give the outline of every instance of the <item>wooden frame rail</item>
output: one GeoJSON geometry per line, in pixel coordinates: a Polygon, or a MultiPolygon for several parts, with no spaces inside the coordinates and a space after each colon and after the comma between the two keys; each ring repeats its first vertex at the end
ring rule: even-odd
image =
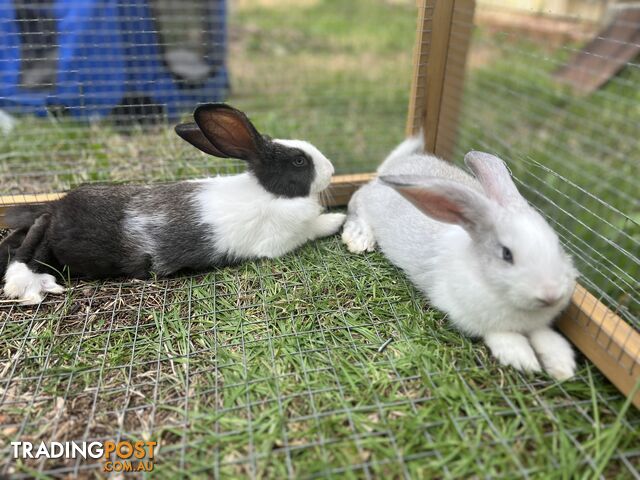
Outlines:
{"type": "Polygon", "coordinates": [[[467,55],[473,30],[473,17],[475,10],[475,0],[452,0],[448,1],[426,0],[418,0],[418,16],[416,42],[414,49],[414,68],[407,122],[407,135],[415,135],[421,128],[425,139],[425,150],[442,158],[450,160],[455,146],[459,112],[462,98],[467,55]]]}
{"type": "MultiPolygon", "coordinates": [[[[577,285],[569,307],[557,321],[557,326],[588,359],[593,362],[604,375],[625,395],[629,396],[640,381],[640,333],[622,319],[601,302],[581,285],[577,285]]],[[[640,410],[640,391],[636,390],[631,402],[640,410]]]]}

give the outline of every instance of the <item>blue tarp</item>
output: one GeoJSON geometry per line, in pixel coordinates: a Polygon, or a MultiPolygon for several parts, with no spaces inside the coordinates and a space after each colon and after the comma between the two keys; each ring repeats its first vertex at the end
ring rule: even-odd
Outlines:
{"type": "MultiPolygon", "coordinates": [[[[224,21],[226,10],[225,0],[208,0],[211,14],[216,21],[208,40],[220,51],[205,60],[210,63],[212,75],[198,85],[184,88],[166,66],[156,24],[153,19],[148,0],[56,0],[41,8],[50,8],[44,15],[55,19],[57,49],[55,80],[50,88],[37,90],[21,87],[21,36],[13,0],[0,0],[0,108],[16,113],[33,113],[45,116],[50,108],[63,108],[75,117],[88,118],[106,116],[128,96],[143,94],[155,104],[163,105],[168,118],[175,118],[183,111],[192,109],[195,103],[222,100],[228,81],[224,63],[225,35],[224,21]]],[[[34,8],[38,8],[38,1],[33,1],[34,8]]]]}

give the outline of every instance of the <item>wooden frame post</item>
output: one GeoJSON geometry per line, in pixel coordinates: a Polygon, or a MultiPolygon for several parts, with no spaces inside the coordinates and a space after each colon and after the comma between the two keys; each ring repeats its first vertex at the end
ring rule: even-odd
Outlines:
{"type": "Polygon", "coordinates": [[[458,117],[462,95],[467,54],[473,29],[474,0],[452,0],[448,1],[418,0],[419,11],[416,42],[414,50],[414,68],[407,124],[407,135],[416,134],[422,128],[425,139],[425,150],[447,160],[451,159],[455,145],[458,117]]]}

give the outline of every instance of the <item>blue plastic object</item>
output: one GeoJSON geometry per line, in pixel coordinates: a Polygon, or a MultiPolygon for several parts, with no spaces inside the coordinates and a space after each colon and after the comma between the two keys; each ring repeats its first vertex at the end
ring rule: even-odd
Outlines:
{"type": "Polygon", "coordinates": [[[50,109],[63,110],[75,117],[85,119],[106,116],[129,98],[143,97],[155,105],[160,105],[168,118],[173,119],[200,102],[222,100],[228,85],[228,79],[224,61],[226,44],[225,26],[226,12],[225,0],[206,0],[211,21],[215,21],[215,28],[209,28],[209,43],[215,46],[216,54],[205,57],[211,74],[202,81],[195,84],[187,84],[170,71],[165,58],[158,27],[155,23],[148,0],[20,0],[34,16],[54,19],[55,29],[54,36],[57,48],[53,47],[55,59],[53,80],[50,85],[24,86],[23,77],[24,33],[20,29],[16,1],[0,0],[0,108],[15,113],[31,113],[45,116],[50,109]]]}

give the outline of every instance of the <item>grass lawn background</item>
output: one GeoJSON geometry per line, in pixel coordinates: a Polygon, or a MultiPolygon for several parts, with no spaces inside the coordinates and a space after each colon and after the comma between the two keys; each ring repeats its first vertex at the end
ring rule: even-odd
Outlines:
{"type": "MultiPolygon", "coordinates": [[[[157,471],[165,479],[186,472],[194,476],[246,477],[463,478],[467,477],[626,478],[640,469],[639,412],[624,410],[624,400],[593,366],[582,359],[576,380],[559,384],[544,375],[524,375],[496,365],[485,347],[457,334],[379,253],[353,257],[333,238],[315,242],[279,260],[254,262],[201,275],[148,282],[75,283],[64,299],[48,298],[44,305],[32,309],[0,304],[0,447],[14,440],[153,439],[160,443],[157,471]],[[389,338],[394,340],[381,354],[376,351],[389,338]]],[[[632,126],[640,120],[637,67],[592,97],[579,100],[549,81],[548,74],[571,50],[555,50],[478,31],[473,43],[486,59],[475,63],[467,85],[457,159],[469,148],[483,148],[504,155],[534,202],[537,190],[555,203],[536,202],[557,222],[568,226],[564,238],[592,243],[601,257],[573,242],[583,274],[615,302],[628,281],[636,292],[623,306],[631,319],[637,301],[637,267],[592,230],[619,237],[619,244],[632,251],[638,240],[638,204],[633,175],[637,172],[638,147],[632,126]],[[624,212],[601,209],[614,226],[603,232],[602,218],[571,224],[558,211],[576,212],[577,204],[597,205],[552,175],[535,174],[537,160],[624,212]],[[604,284],[615,267],[620,276],[604,284]]],[[[232,90],[229,102],[247,111],[260,129],[273,136],[308,138],[330,157],[340,173],[370,171],[403,136],[408,99],[415,20],[414,1],[246,0],[234,4],[230,25],[232,90]]],[[[89,127],[68,122],[24,120],[19,134],[0,144],[0,183],[3,194],[61,190],[85,181],[163,181],[239,170],[239,163],[209,159],[176,138],[169,127],[136,131],[126,136],[104,123],[89,127]]],[[[92,475],[96,466],[89,463],[19,463],[3,466],[28,475],[55,467],[92,475]]]]}

